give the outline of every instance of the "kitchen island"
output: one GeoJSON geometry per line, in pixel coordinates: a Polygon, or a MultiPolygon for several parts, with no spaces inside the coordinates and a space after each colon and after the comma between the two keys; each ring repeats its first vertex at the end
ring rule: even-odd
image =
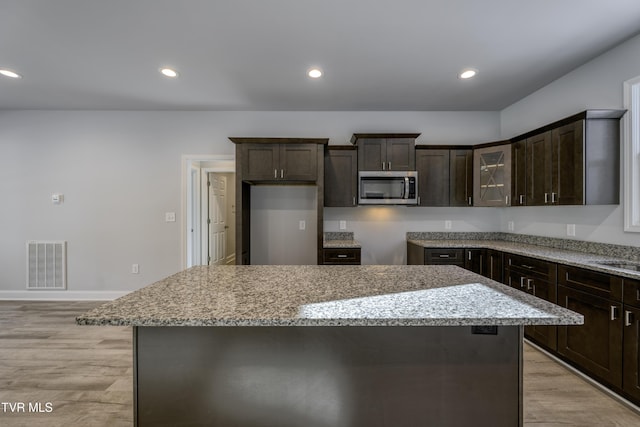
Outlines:
{"type": "Polygon", "coordinates": [[[134,336],[134,421],[137,426],[155,425],[273,426],[394,427],[425,425],[452,426],[482,425],[513,426],[522,425],[522,326],[541,324],[582,324],[583,316],[455,266],[206,266],[190,268],[79,316],[77,322],[84,325],[132,325],[134,336]]]}

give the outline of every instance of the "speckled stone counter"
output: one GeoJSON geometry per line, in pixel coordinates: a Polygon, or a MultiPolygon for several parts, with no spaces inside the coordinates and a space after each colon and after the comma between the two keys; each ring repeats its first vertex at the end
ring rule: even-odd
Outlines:
{"type": "Polygon", "coordinates": [[[251,425],[289,427],[374,427],[430,425],[465,426],[477,425],[477,420],[489,420],[493,427],[522,426],[522,357],[523,325],[581,325],[583,316],[455,266],[202,266],[190,268],[79,316],[76,321],[82,325],[131,325],[133,330],[134,378],[134,426],[211,425],[251,425]]]}
{"type": "Polygon", "coordinates": [[[323,248],[336,248],[340,249],[347,248],[352,248],[356,249],[361,248],[361,243],[354,239],[354,232],[324,232],[323,248]]]}
{"type": "Polygon", "coordinates": [[[453,266],[199,266],[181,272],[79,316],[76,322],[86,325],[182,326],[421,326],[581,324],[582,316],[469,271],[453,266]]]}
{"type": "Polygon", "coordinates": [[[630,278],[640,279],[640,272],[597,264],[600,262],[629,261],[629,258],[624,258],[556,248],[511,241],[495,240],[437,239],[408,239],[407,241],[422,247],[435,248],[482,248],[493,249],[514,254],[526,256],[543,260],[574,266],[630,278]]]}

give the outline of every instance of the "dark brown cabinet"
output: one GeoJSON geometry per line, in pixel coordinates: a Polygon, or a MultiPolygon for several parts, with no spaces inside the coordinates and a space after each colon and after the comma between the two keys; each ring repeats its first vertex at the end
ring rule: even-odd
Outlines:
{"type": "Polygon", "coordinates": [[[527,138],[526,143],[526,177],[527,181],[526,204],[530,206],[537,205],[571,205],[582,204],[584,199],[583,190],[583,169],[584,165],[583,140],[583,129],[584,121],[580,120],[540,134],[527,138]]]}
{"type": "Polygon", "coordinates": [[[473,157],[474,155],[473,169],[474,181],[473,202],[473,206],[490,206],[497,207],[510,206],[511,188],[511,143],[494,145],[478,148],[474,148],[473,157]]]}
{"type": "Polygon", "coordinates": [[[312,182],[317,179],[318,149],[316,144],[288,144],[248,143],[242,145],[242,178],[246,181],[307,181],[312,182]]]}
{"type": "Polygon", "coordinates": [[[450,202],[450,153],[448,149],[421,149],[416,149],[416,169],[418,173],[418,206],[449,206],[450,202]]]}
{"type": "Polygon", "coordinates": [[[416,170],[415,155],[415,140],[420,134],[354,134],[351,141],[358,147],[358,170],[363,171],[411,171],[416,170]]]}
{"type": "Polygon", "coordinates": [[[450,163],[449,186],[449,206],[472,206],[473,202],[473,150],[469,148],[450,149],[450,163]]]}
{"type": "Polygon", "coordinates": [[[485,252],[485,271],[484,275],[491,279],[499,282],[504,284],[503,257],[504,257],[503,253],[497,250],[487,249],[485,252]]]}
{"type": "Polygon", "coordinates": [[[416,151],[416,169],[418,173],[418,180],[419,206],[472,206],[473,180],[473,150],[469,148],[445,148],[437,146],[417,146],[416,151]]]}
{"type": "Polygon", "coordinates": [[[637,401],[640,401],[640,298],[640,281],[633,280],[624,278],[624,307],[623,320],[624,324],[623,337],[623,391],[629,395],[637,401]]]}
{"type": "Polygon", "coordinates": [[[355,148],[351,146],[327,146],[325,152],[324,175],[324,206],[329,207],[346,207],[357,206],[357,152],[355,148]]]}
{"type": "Polygon", "coordinates": [[[465,268],[476,273],[481,275],[485,275],[485,257],[486,249],[475,248],[473,249],[465,249],[465,268]]]}
{"type": "Polygon", "coordinates": [[[622,356],[623,334],[622,279],[618,277],[583,269],[561,265],[558,270],[558,304],[564,307],[582,314],[584,318],[584,325],[576,326],[558,326],[558,352],[571,363],[576,365],[604,383],[622,389],[622,356]]]}
{"type": "Polygon", "coordinates": [[[361,248],[323,248],[323,265],[361,265],[361,248]]]}
{"type": "Polygon", "coordinates": [[[620,147],[619,122],[625,110],[588,110],[517,137],[512,142],[511,182],[512,188],[512,206],[523,206],[601,204],[619,204],[619,151],[620,147]]]}
{"type": "Polygon", "coordinates": [[[527,148],[526,139],[512,142],[512,154],[511,158],[512,164],[512,170],[511,175],[512,181],[511,185],[512,195],[512,206],[525,206],[527,189],[526,184],[526,146],[527,148]]]}
{"type": "MultiPolygon", "coordinates": [[[[505,257],[505,278],[508,285],[550,302],[557,303],[557,264],[546,261],[518,255],[507,254],[505,257]]],[[[540,345],[552,350],[556,350],[557,346],[557,327],[550,325],[533,325],[531,326],[525,326],[525,336],[540,345]]]]}

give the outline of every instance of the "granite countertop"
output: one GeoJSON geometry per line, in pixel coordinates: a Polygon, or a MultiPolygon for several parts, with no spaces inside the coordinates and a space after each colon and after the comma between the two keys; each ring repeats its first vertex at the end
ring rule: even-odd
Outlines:
{"type": "Polygon", "coordinates": [[[456,239],[448,240],[432,239],[426,240],[408,239],[407,241],[422,247],[437,248],[486,248],[539,259],[588,269],[615,275],[637,279],[640,279],[640,271],[629,270],[597,264],[596,262],[611,262],[615,261],[626,262],[634,262],[627,260],[613,257],[541,246],[516,242],[512,242],[495,240],[470,240],[456,239]]]}
{"type": "Polygon", "coordinates": [[[583,316],[456,266],[198,266],[185,270],[111,302],[106,303],[78,317],[76,323],[84,325],[177,326],[423,326],[583,324],[583,316]]]}
{"type": "Polygon", "coordinates": [[[356,240],[339,240],[323,240],[323,248],[361,248],[361,243],[356,240]]]}
{"type": "Polygon", "coordinates": [[[323,236],[323,248],[361,248],[360,242],[354,239],[354,232],[325,232],[323,236]]]}

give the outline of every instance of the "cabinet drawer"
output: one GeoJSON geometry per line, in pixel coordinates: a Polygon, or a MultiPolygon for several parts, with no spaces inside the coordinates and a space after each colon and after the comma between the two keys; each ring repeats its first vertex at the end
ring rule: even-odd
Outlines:
{"type": "Polygon", "coordinates": [[[608,274],[580,268],[560,265],[558,269],[558,284],[571,288],[583,291],[593,295],[619,302],[622,302],[622,278],[608,274]]]}
{"type": "Polygon", "coordinates": [[[556,278],[557,265],[555,263],[528,257],[508,254],[506,257],[506,267],[511,270],[517,270],[528,276],[535,276],[551,282],[555,282],[556,278]]]}
{"type": "Polygon", "coordinates": [[[359,265],[361,262],[361,250],[357,248],[347,248],[343,249],[337,248],[332,248],[330,249],[323,249],[323,262],[325,265],[330,264],[342,264],[359,265]]]}
{"type": "Polygon", "coordinates": [[[464,266],[465,259],[464,258],[464,249],[438,248],[433,248],[429,249],[425,249],[425,264],[452,264],[462,266],[464,266]]]}
{"type": "Polygon", "coordinates": [[[624,304],[630,305],[635,307],[640,308],[640,281],[624,278],[624,298],[623,300],[624,304]]]}

